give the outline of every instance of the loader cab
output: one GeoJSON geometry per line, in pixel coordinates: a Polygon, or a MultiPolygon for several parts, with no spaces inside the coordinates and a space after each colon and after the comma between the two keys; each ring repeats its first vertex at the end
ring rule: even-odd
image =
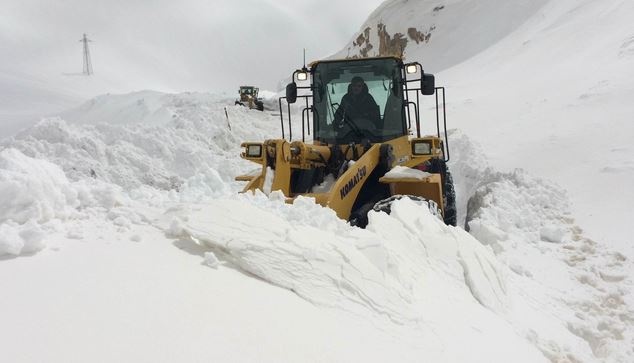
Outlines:
{"type": "Polygon", "coordinates": [[[243,99],[248,97],[252,97],[257,98],[259,90],[258,88],[251,86],[241,86],[239,90],[239,94],[243,99]]]}
{"type": "Polygon", "coordinates": [[[367,140],[373,143],[387,141],[407,134],[403,102],[402,86],[403,82],[402,73],[397,60],[388,58],[356,61],[322,62],[313,66],[313,119],[314,140],[329,144],[346,144],[352,142],[360,143],[367,140]],[[362,87],[354,91],[353,87],[362,87]]]}
{"type": "Polygon", "coordinates": [[[426,74],[419,63],[404,64],[399,57],[380,57],[374,58],[317,61],[293,73],[292,82],[286,88],[286,97],[280,98],[280,114],[282,125],[282,136],[286,139],[282,103],[283,98],[288,105],[288,137],[292,139],[291,109],[290,105],[297,102],[302,109],[302,141],[312,132],[312,139],[317,144],[339,145],[353,143],[357,144],[380,143],[410,135],[413,120],[419,129],[418,94],[433,95],[435,91],[434,77],[430,74],[426,74]],[[352,96],[352,85],[354,79],[362,79],[364,84],[363,97],[352,96]],[[351,105],[350,99],[362,98],[364,99],[351,105]]]}

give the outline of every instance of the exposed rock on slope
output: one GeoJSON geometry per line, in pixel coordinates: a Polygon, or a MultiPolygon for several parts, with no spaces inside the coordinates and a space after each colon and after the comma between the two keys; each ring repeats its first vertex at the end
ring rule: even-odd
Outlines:
{"type": "Polygon", "coordinates": [[[374,11],[346,47],[332,57],[337,58],[354,58],[376,56],[402,55],[409,60],[423,60],[426,70],[436,72],[461,62],[477,54],[506,36],[534,15],[546,2],[545,0],[528,1],[522,0],[503,2],[495,0],[447,0],[443,1],[417,0],[388,0],[374,11]]]}

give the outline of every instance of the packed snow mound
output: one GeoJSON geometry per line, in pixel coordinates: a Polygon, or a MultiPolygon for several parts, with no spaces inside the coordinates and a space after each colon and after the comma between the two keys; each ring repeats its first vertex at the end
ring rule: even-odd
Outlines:
{"type": "Polygon", "coordinates": [[[260,193],[171,209],[167,213],[175,218],[165,233],[181,240],[180,246],[189,241],[210,249],[205,254],[205,263],[215,268],[225,265],[236,267],[271,283],[288,289],[317,305],[348,311],[386,327],[386,322],[399,331],[417,332],[420,339],[416,344],[428,347],[432,355],[438,355],[437,361],[463,361],[474,356],[499,361],[517,357],[517,351],[525,351],[524,361],[540,361],[545,359],[509,327],[491,318],[492,311],[502,313],[507,309],[508,301],[506,281],[507,268],[497,262],[491,250],[481,244],[462,229],[445,225],[429,212],[428,208],[408,199],[399,200],[393,205],[391,215],[371,211],[368,228],[364,229],[353,227],[338,218],[332,210],[317,205],[313,199],[300,197],[291,205],[286,204],[278,191],[267,196],[260,193]],[[449,327],[460,322],[471,324],[475,329],[444,340],[457,332],[449,327]],[[509,334],[511,346],[499,347],[491,337],[497,334],[509,334]],[[445,349],[438,350],[438,338],[444,342],[445,349]]]}
{"type": "Polygon", "coordinates": [[[448,133],[450,152],[450,160],[448,164],[453,179],[456,196],[457,225],[464,228],[466,219],[467,207],[470,197],[473,196],[477,188],[486,183],[491,175],[495,175],[496,171],[489,165],[488,161],[484,155],[484,151],[479,145],[475,143],[459,129],[451,129],[448,133]]]}
{"type": "Polygon", "coordinates": [[[633,263],[625,256],[601,243],[588,239],[570,214],[570,203],[566,192],[556,184],[531,176],[520,168],[510,172],[501,172],[491,167],[482,148],[459,130],[450,130],[449,137],[451,142],[452,160],[449,165],[455,181],[459,221],[479,242],[492,248],[499,262],[514,271],[509,276],[509,286],[515,302],[508,312],[509,320],[552,361],[566,359],[587,362],[599,360],[619,362],[631,361],[633,353],[629,347],[634,340],[634,310],[628,301],[633,283],[628,273],[633,263]],[[530,291],[530,299],[540,306],[548,305],[550,313],[559,316],[560,324],[545,323],[534,324],[544,320],[542,309],[517,303],[527,298],[523,291],[530,291]]]}
{"type": "MultiPolygon", "coordinates": [[[[73,110],[64,113],[62,118],[47,119],[3,142],[1,146],[17,148],[30,157],[47,160],[61,166],[70,180],[79,180],[86,177],[90,177],[129,189],[145,185],[165,190],[180,189],[188,178],[203,174],[229,182],[237,175],[249,170],[249,164],[238,158],[241,142],[278,137],[278,119],[268,114],[228,104],[218,97],[205,94],[191,93],[171,95],[154,92],[142,92],[123,95],[107,95],[98,97],[73,110]]],[[[225,186],[215,183],[221,190],[225,186]]]]}
{"type": "Polygon", "coordinates": [[[241,142],[261,140],[278,137],[279,120],[269,114],[234,105],[222,96],[199,93],[167,94],[150,91],[122,95],[103,95],[63,114],[64,120],[60,117],[46,119],[19,134],[0,143],[0,197],[3,207],[0,212],[3,240],[0,254],[22,255],[35,251],[28,245],[46,246],[47,237],[26,239],[37,227],[45,232],[62,228],[69,238],[85,238],[80,228],[59,226],[60,220],[70,226],[88,216],[101,216],[121,229],[130,229],[135,224],[144,223],[148,218],[137,210],[173,202],[198,202],[235,194],[242,186],[232,180],[236,175],[248,173],[254,166],[239,158],[241,142]]]}
{"type": "MultiPolygon", "coordinates": [[[[107,94],[98,96],[85,102],[79,106],[59,113],[59,117],[71,123],[94,124],[127,125],[139,124],[161,126],[168,126],[175,119],[189,116],[193,119],[204,116],[203,111],[222,111],[222,106],[233,106],[237,97],[231,97],[221,94],[186,92],[178,94],[171,94],[148,90],[123,94],[107,94]]],[[[277,105],[277,97],[275,92],[260,90],[260,96],[267,102],[277,105]]]]}
{"type": "Polygon", "coordinates": [[[382,56],[403,54],[407,61],[421,61],[426,71],[437,72],[462,62],[486,49],[519,27],[539,10],[548,0],[525,1],[521,0],[508,1],[490,0],[451,0],[441,1],[419,0],[388,0],[373,12],[362,26],[359,31],[344,49],[334,55],[333,58],[382,56]]]}
{"type": "Polygon", "coordinates": [[[43,243],[44,233],[37,223],[31,221],[27,224],[21,225],[11,221],[0,223],[0,258],[6,255],[12,255],[14,256],[23,254],[26,255],[35,253],[45,248],[45,243],[43,243]]]}
{"type": "Polygon", "coordinates": [[[94,180],[69,181],[60,167],[45,160],[31,158],[12,148],[8,148],[0,151],[0,208],[0,255],[17,255],[34,253],[46,247],[46,233],[59,229],[59,222],[63,221],[84,219],[91,215],[94,209],[117,214],[118,209],[129,204],[128,199],[117,186],[94,180]]]}
{"type": "Polygon", "coordinates": [[[572,220],[569,215],[569,204],[565,192],[561,189],[537,179],[529,177],[519,169],[511,173],[497,173],[495,180],[491,179],[479,188],[469,201],[467,220],[467,226],[470,232],[481,241],[492,246],[496,251],[500,252],[512,246],[504,246],[510,235],[518,243],[529,243],[539,241],[555,243],[562,243],[565,237],[570,238],[569,231],[572,220]]]}
{"type": "Polygon", "coordinates": [[[227,200],[185,215],[183,223],[175,222],[171,232],[177,236],[191,237],[227,254],[231,261],[243,269],[273,283],[291,289],[312,302],[328,306],[363,305],[400,324],[417,322],[426,313],[418,308],[422,300],[429,298],[426,292],[420,290],[431,275],[448,273],[470,288],[477,300],[492,309],[503,309],[505,302],[504,273],[490,252],[463,230],[446,226],[437,218],[413,201],[406,199],[396,202],[390,217],[383,213],[372,212],[369,217],[371,222],[367,229],[352,228],[332,211],[315,204],[314,199],[299,197],[292,206],[281,203],[283,196],[277,191],[270,195],[271,200],[264,197],[237,201],[227,200]],[[455,271],[436,271],[424,262],[437,267],[449,264],[455,271]]]}
{"type": "Polygon", "coordinates": [[[16,149],[5,149],[0,152],[0,200],[2,207],[0,211],[0,223],[10,220],[21,224],[33,219],[39,222],[45,222],[53,218],[65,218],[69,214],[67,207],[73,207],[79,204],[76,192],[71,188],[68,180],[63,172],[58,166],[44,160],[29,158],[16,149]]]}
{"type": "Polygon", "coordinates": [[[114,125],[119,125],[123,124],[128,125],[141,123],[146,124],[163,125],[167,123],[172,119],[172,114],[169,106],[169,99],[171,95],[154,91],[141,91],[127,94],[112,95],[110,94],[98,96],[84,103],[78,107],[65,111],[58,115],[63,119],[75,123],[86,123],[95,124],[104,123],[114,125]]]}
{"type": "MultiPolygon", "coordinates": [[[[519,276],[538,281],[547,288],[558,303],[565,302],[560,308],[560,318],[565,321],[569,331],[585,340],[591,348],[594,357],[612,361],[626,362],[632,360],[634,352],[623,348],[634,341],[632,326],[634,319],[634,310],[626,301],[632,290],[623,289],[622,281],[632,286],[632,278],[628,274],[632,263],[622,254],[583,236],[583,231],[575,224],[568,211],[568,200],[562,190],[538,179],[532,178],[519,170],[512,173],[498,173],[497,178],[477,188],[475,195],[469,201],[467,223],[468,230],[481,242],[492,247],[499,259],[519,276]],[[571,290],[570,286],[581,283],[579,287],[571,290]]],[[[536,338],[535,343],[548,356],[555,354],[547,342],[536,338]]]]}

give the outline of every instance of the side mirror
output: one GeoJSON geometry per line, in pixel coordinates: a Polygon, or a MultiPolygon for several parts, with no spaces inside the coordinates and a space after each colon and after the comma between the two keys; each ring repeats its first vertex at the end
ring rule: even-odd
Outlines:
{"type": "Polygon", "coordinates": [[[290,83],[286,86],[286,98],[288,103],[291,104],[296,102],[297,96],[297,84],[294,82],[290,83]]]}
{"type": "Polygon", "coordinates": [[[421,91],[423,95],[433,95],[435,92],[435,78],[433,74],[430,74],[424,73],[421,78],[421,91]]]}

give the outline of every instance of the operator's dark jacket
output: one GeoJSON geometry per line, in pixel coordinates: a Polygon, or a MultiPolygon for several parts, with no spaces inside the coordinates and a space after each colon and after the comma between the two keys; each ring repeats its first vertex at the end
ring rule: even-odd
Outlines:
{"type": "MultiPolygon", "coordinates": [[[[365,119],[373,122],[376,127],[379,127],[380,117],[379,107],[372,96],[368,91],[367,85],[364,84],[362,92],[356,96],[352,93],[349,86],[348,93],[344,95],[338,108],[335,114],[334,121],[336,125],[341,125],[344,117],[354,122],[358,119],[365,119]]],[[[364,125],[358,124],[357,127],[365,128],[364,125]]]]}

